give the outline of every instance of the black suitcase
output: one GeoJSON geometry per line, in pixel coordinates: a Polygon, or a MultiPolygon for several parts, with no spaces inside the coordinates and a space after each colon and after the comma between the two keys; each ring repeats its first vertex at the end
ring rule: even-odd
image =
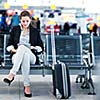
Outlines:
{"type": "Polygon", "coordinates": [[[53,25],[51,25],[51,40],[52,54],[52,68],[53,74],[52,72],[53,78],[53,93],[56,97],[58,99],[66,99],[70,97],[71,95],[71,91],[70,78],[69,73],[68,66],[62,62],[57,63],[56,58],[55,40],[54,29],[53,25]]]}
{"type": "Polygon", "coordinates": [[[67,65],[61,62],[60,64],[56,64],[54,65],[53,76],[53,94],[59,99],[68,99],[71,95],[71,85],[70,80],[69,69],[67,65]]]}

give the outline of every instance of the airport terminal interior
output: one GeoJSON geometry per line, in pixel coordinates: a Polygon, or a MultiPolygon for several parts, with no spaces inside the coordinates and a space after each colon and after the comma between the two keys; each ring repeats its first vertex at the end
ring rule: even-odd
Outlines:
{"type": "Polygon", "coordinates": [[[0,96],[1,100],[61,100],[61,99],[53,94],[53,74],[54,66],[55,62],[58,63],[63,62],[68,67],[70,79],[71,89],[71,96],[65,100],[69,99],[70,100],[100,100],[100,70],[99,66],[100,60],[100,12],[98,12],[100,8],[97,0],[36,0],[38,1],[32,0],[0,0],[0,96]],[[2,80],[9,72],[12,67],[12,63],[11,61],[10,54],[6,49],[10,34],[11,29],[15,26],[13,25],[19,25],[20,23],[19,14],[24,10],[26,10],[30,12],[31,18],[32,26],[38,30],[42,39],[44,47],[45,50],[39,55],[38,56],[39,60],[39,64],[31,65],[31,69],[30,73],[31,83],[32,98],[28,98],[24,97],[23,90],[23,86],[21,71],[18,72],[14,81],[11,85],[12,86],[7,86],[2,80]],[[54,37],[54,42],[52,42],[52,37],[54,37]],[[53,45],[54,46],[53,50],[52,49],[53,45]],[[55,52],[55,54],[57,55],[53,56],[55,52]],[[55,61],[54,61],[54,57],[55,57],[55,61]]]}

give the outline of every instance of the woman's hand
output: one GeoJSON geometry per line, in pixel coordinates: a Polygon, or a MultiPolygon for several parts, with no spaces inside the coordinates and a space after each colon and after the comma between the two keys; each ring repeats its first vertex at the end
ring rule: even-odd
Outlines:
{"type": "Polygon", "coordinates": [[[13,48],[11,51],[12,53],[16,53],[17,50],[13,48]]]}

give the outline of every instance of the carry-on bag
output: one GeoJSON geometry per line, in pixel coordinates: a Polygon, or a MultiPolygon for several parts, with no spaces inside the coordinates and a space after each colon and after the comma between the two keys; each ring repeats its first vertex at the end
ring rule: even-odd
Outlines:
{"type": "Polygon", "coordinates": [[[71,95],[71,86],[70,79],[69,70],[67,64],[66,64],[62,62],[57,62],[56,60],[56,56],[55,43],[54,30],[52,25],[51,27],[51,31],[52,29],[51,34],[51,38],[52,52],[52,70],[53,74],[52,72],[53,78],[53,94],[59,99],[66,99],[70,97],[71,95]]]}
{"type": "Polygon", "coordinates": [[[71,95],[71,86],[70,81],[69,70],[67,65],[61,62],[62,63],[56,64],[54,65],[53,76],[53,94],[58,98],[62,99],[66,99],[70,97],[71,95]]]}

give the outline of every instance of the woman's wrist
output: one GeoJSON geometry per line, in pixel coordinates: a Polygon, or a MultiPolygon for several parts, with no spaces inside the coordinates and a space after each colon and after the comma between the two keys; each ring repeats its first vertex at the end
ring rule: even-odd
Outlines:
{"type": "Polygon", "coordinates": [[[12,53],[16,53],[16,49],[12,49],[11,51],[12,53]]]}

